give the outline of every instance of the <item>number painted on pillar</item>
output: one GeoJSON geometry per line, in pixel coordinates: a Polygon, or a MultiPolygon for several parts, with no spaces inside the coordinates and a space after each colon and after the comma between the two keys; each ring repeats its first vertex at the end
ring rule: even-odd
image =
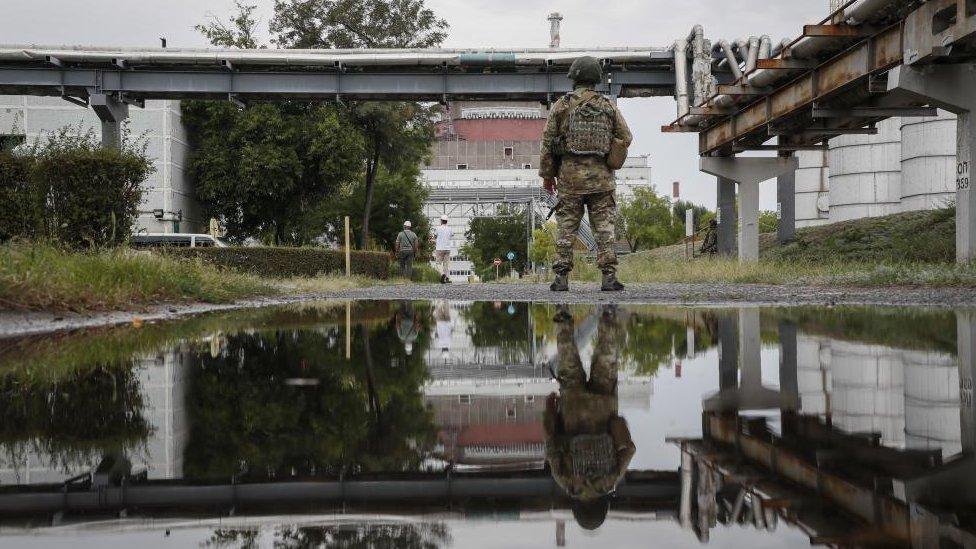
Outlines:
{"type": "Polygon", "coordinates": [[[966,190],[970,188],[969,163],[968,161],[966,162],[961,162],[957,164],[957,179],[956,181],[958,190],[966,190]]]}
{"type": "Polygon", "coordinates": [[[971,409],[973,406],[973,382],[972,378],[964,377],[960,379],[960,401],[963,407],[971,409]]]}

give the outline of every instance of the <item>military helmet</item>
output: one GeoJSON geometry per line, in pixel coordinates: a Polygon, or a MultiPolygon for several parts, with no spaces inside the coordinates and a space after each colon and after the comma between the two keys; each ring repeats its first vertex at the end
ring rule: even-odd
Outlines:
{"type": "Polygon", "coordinates": [[[603,76],[600,64],[594,57],[587,56],[576,59],[572,64],[567,76],[576,83],[580,83],[597,84],[602,82],[603,76]]]}

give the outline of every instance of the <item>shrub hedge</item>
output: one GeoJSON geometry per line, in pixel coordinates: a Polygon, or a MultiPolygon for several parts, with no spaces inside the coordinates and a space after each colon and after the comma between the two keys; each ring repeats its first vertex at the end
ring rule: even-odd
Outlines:
{"type": "MultiPolygon", "coordinates": [[[[178,248],[168,249],[164,253],[190,258],[199,258],[210,264],[261,276],[274,278],[295,277],[311,277],[323,274],[343,273],[345,269],[345,252],[318,248],[258,247],[229,247],[227,248],[178,248]]],[[[381,252],[353,251],[351,255],[352,266],[352,274],[378,279],[388,279],[390,271],[389,267],[390,261],[389,255],[381,252]]]]}
{"type": "Polygon", "coordinates": [[[48,240],[73,249],[121,245],[129,238],[142,197],[141,184],[154,170],[151,159],[146,155],[145,147],[126,142],[121,150],[103,148],[92,131],[83,132],[79,129],[65,128],[18,152],[0,152],[0,242],[15,238],[48,240]]]}

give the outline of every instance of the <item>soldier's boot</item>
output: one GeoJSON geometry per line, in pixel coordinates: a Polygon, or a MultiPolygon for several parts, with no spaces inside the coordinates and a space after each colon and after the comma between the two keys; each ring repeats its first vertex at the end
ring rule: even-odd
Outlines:
{"type": "Polygon", "coordinates": [[[565,304],[557,305],[557,312],[553,319],[555,323],[569,322],[573,320],[573,318],[569,310],[569,306],[565,304]]]}
{"type": "Polygon", "coordinates": [[[550,286],[550,290],[554,292],[567,292],[569,289],[569,283],[568,274],[561,274],[557,273],[554,281],[550,286]]]}
{"type": "Polygon", "coordinates": [[[621,291],[625,289],[625,286],[617,280],[615,273],[604,273],[601,288],[602,291],[621,291]]]}

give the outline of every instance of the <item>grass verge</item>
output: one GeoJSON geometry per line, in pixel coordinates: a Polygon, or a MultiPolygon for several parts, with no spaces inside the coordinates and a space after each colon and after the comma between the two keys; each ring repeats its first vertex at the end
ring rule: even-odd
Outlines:
{"type": "Polygon", "coordinates": [[[68,252],[47,244],[10,243],[0,246],[0,309],[31,310],[118,310],[165,302],[190,302],[225,303],[251,296],[273,294],[279,291],[270,282],[251,276],[217,269],[197,261],[184,261],[123,249],[117,249],[79,253],[68,252]]]}

